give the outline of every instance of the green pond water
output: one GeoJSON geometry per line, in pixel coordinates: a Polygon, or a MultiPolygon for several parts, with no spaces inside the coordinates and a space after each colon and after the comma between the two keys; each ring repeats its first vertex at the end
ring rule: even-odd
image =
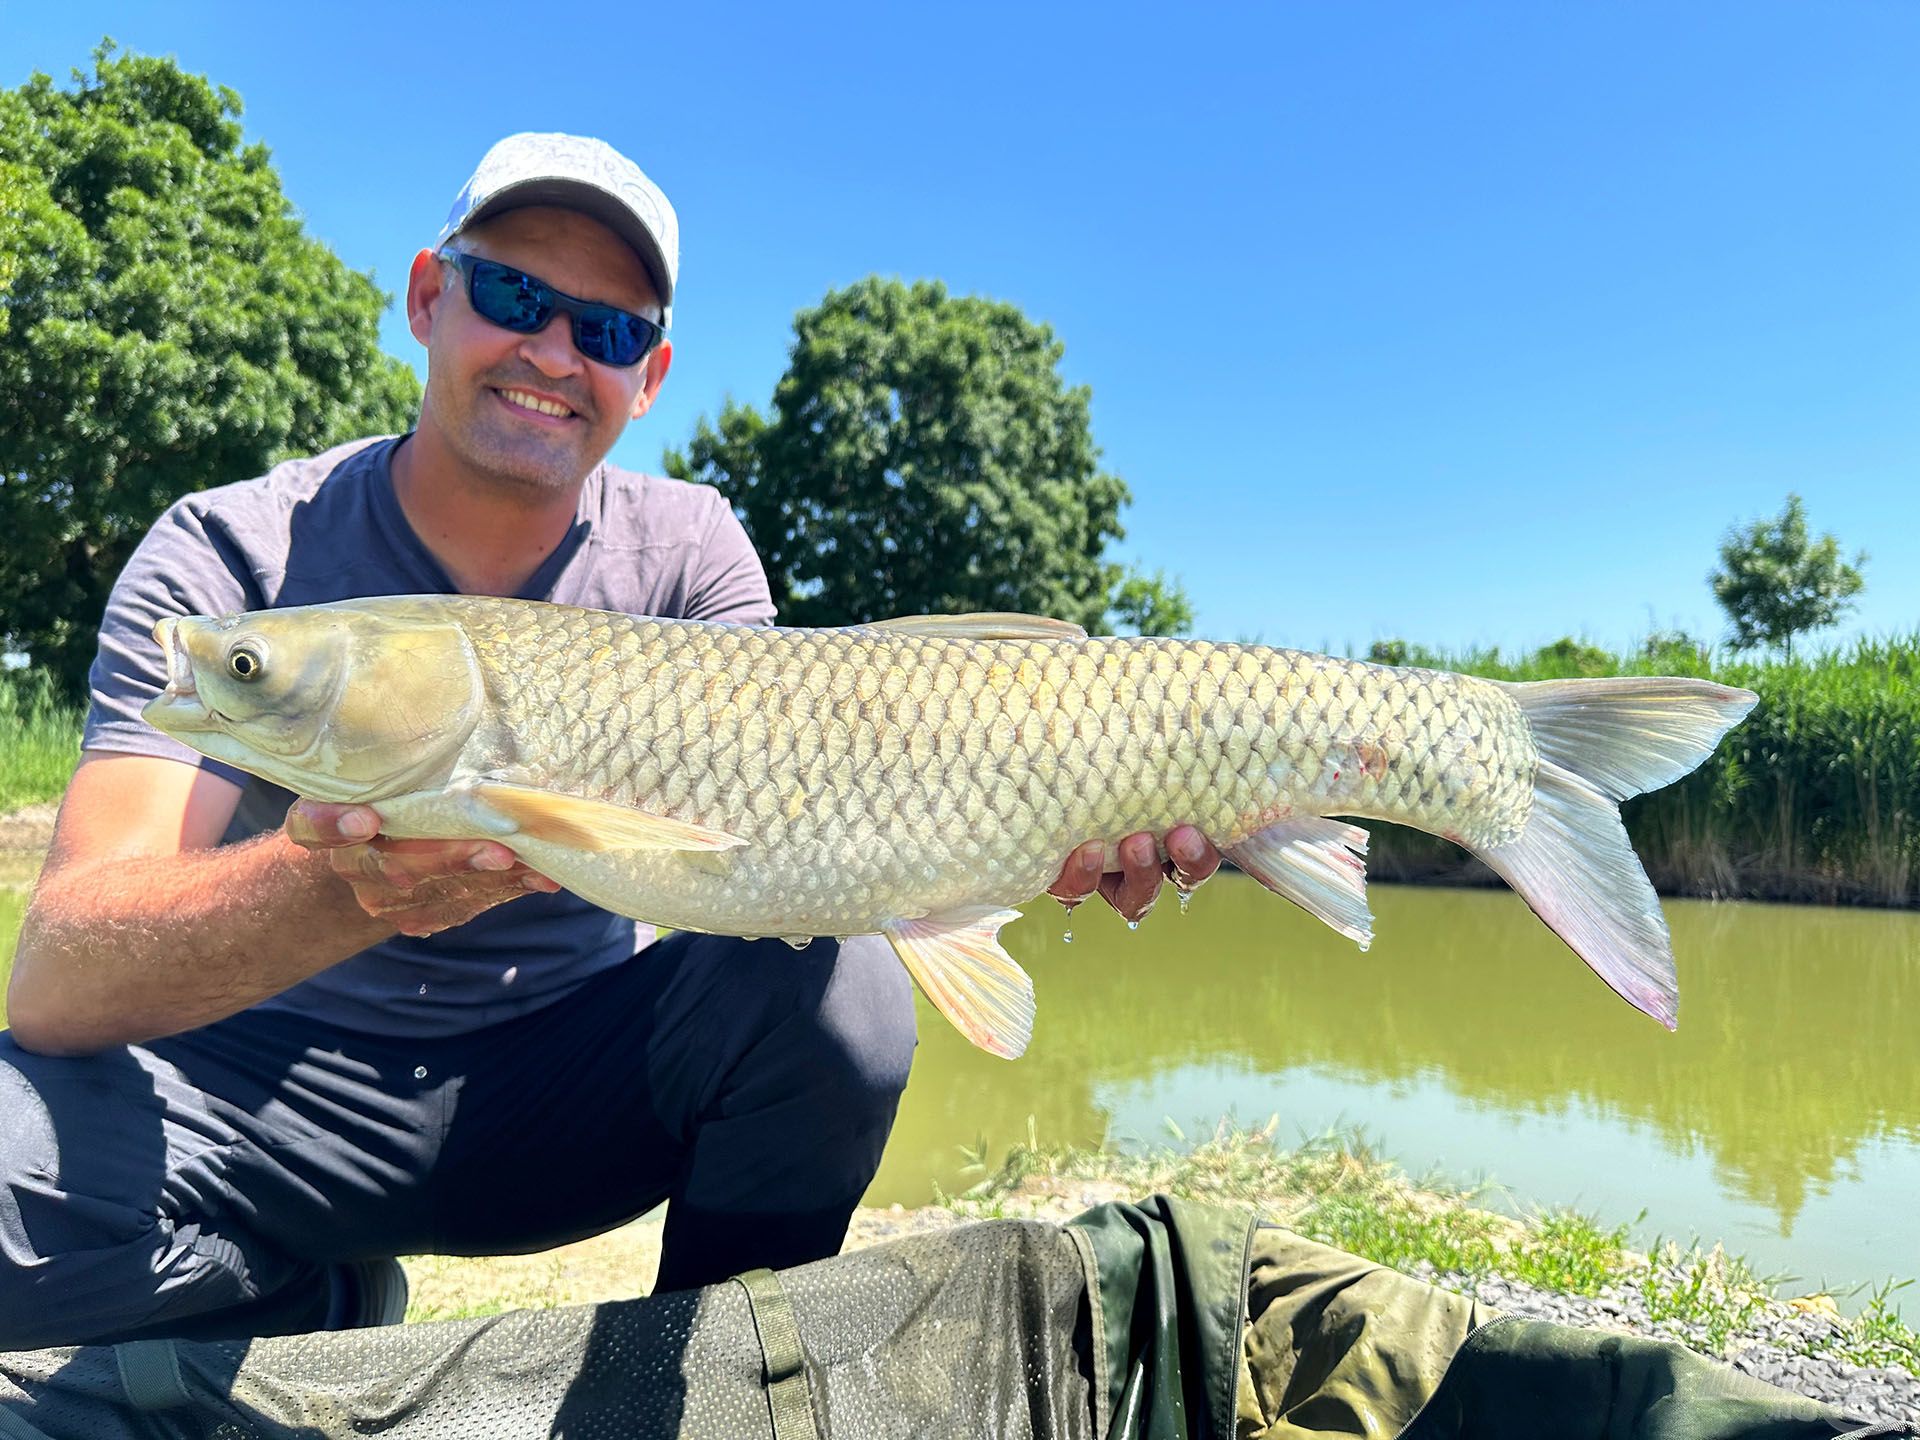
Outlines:
{"type": "MultiPolygon", "coordinates": [[[[1191,1137],[1207,1134],[1224,1115],[1252,1125],[1277,1114],[1281,1142],[1352,1127],[1411,1172],[1496,1185],[1492,1198],[1510,1206],[1573,1205],[1609,1225],[1631,1221],[1635,1238],[1717,1239],[1802,1288],[1920,1275],[1920,914],[1668,900],[1681,980],[1681,1029],[1672,1035],[1616,999],[1508,892],[1375,885],[1376,943],[1366,955],[1243,877],[1227,874],[1206,885],[1183,916],[1169,899],[1134,933],[1103,909],[1076,912],[1071,945],[1059,907],[1040,901],[1004,937],[1035,978],[1040,1010],[1029,1054],[1011,1063],[976,1052],[924,1005],[915,1073],[869,1202],[916,1204],[979,1179],[963,1152],[981,1146],[996,1163],[1033,1128],[1044,1143],[1170,1144],[1169,1120],[1191,1137]]],[[[0,874],[0,969],[8,962],[24,902],[24,874],[0,874]]]]}

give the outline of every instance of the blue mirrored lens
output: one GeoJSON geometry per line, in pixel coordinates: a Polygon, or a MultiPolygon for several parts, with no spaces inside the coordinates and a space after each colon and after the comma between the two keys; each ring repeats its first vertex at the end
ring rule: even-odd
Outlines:
{"type": "Polygon", "coordinates": [[[474,309],[488,321],[519,332],[533,332],[541,328],[552,315],[552,294],[546,286],[523,273],[493,262],[480,261],[473,263],[469,291],[474,309]]]}
{"type": "Polygon", "coordinates": [[[642,318],[619,310],[601,307],[584,307],[575,316],[574,337],[577,348],[590,358],[618,367],[630,366],[643,357],[650,342],[652,326],[642,318]]]}
{"type": "Polygon", "coordinates": [[[582,355],[597,362],[623,368],[640,362],[660,334],[660,328],[646,318],[609,306],[580,302],[561,294],[537,278],[498,263],[462,256],[456,261],[467,271],[472,309],[489,322],[520,333],[536,333],[548,323],[557,307],[570,315],[573,342],[582,355]]]}

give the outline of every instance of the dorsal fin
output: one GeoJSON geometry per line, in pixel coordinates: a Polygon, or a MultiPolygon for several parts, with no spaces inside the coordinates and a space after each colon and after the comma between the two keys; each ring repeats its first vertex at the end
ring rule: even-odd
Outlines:
{"type": "Polygon", "coordinates": [[[983,612],[967,614],[903,616],[876,622],[861,628],[876,629],[928,638],[959,640],[1056,640],[1083,641],[1088,638],[1087,630],[1077,624],[1047,617],[1011,612],[983,612]]]}

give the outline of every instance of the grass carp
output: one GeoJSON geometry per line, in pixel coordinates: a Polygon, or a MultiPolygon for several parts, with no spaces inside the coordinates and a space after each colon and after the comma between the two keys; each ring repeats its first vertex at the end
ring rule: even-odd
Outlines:
{"type": "Polygon", "coordinates": [[[1752,693],[1696,679],[1628,678],[1506,683],[1268,647],[1153,638],[1092,638],[1067,623],[1016,615],[920,616],[842,629],[765,628],[653,619],[508,599],[425,595],[159,622],[170,679],[145,718],[194,748],[314,799],[376,805],[388,836],[497,839],[542,873],[602,908],[678,929],[758,936],[885,934],[924,992],[976,1045],[1008,1057],[1025,1050],[1035,1013],[1032,982],[1000,945],[997,932],[1052,882],[1073,846],[1099,837],[1115,864],[1121,837],[1192,822],[1242,870],[1364,946],[1372,935],[1363,874],[1367,832],[1339,817],[1381,818],[1442,835],[1484,859],[1619,995],[1671,1028],[1677,1015],[1676,975],[1660,905],[1619,820],[1617,802],[1692,771],[1755,702],[1752,693]]]}

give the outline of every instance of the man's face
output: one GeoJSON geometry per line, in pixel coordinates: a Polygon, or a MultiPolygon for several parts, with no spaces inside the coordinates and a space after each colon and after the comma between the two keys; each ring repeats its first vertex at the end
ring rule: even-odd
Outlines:
{"type": "MultiPolygon", "coordinates": [[[[429,375],[421,419],[470,470],[510,486],[546,491],[574,486],[603,459],[629,421],[648,410],[670,363],[670,346],[664,341],[639,365],[622,370],[589,360],[574,347],[569,317],[558,313],[538,334],[518,334],[484,320],[473,311],[460,273],[425,252],[416,257],[409,283],[409,318],[413,334],[429,348],[429,375]]],[[[472,253],[522,270],[573,296],[658,318],[658,296],[640,259],[611,229],[578,212],[546,206],[508,211],[464,232],[460,244],[472,253]]]]}

